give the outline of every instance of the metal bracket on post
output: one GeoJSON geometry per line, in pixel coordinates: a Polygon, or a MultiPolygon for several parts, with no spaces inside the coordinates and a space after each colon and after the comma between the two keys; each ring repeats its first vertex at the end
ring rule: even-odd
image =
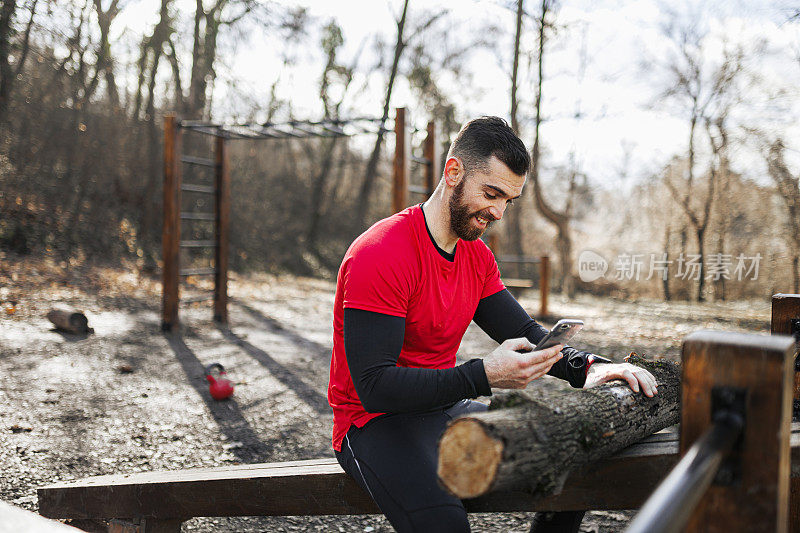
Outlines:
{"type": "Polygon", "coordinates": [[[730,421],[743,427],[729,454],[724,458],[714,479],[713,484],[721,486],[734,486],[739,484],[741,480],[742,469],[741,452],[746,423],[746,409],[747,389],[725,386],[712,387],[711,396],[711,419],[715,422],[721,422],[730,421]]]}

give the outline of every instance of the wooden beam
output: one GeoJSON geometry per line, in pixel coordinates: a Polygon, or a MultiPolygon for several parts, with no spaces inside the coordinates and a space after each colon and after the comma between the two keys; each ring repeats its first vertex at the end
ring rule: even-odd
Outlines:
{"type": "MultiPolygon", "coordinates": [[[[797,342],[800,342],[800,295],[794,294],[779,294],[772,295],[772,303],[771,334],[793,335],[797,342]]],[[[800,400],[800,373],[796,372],[793,382],[793,400],[800,400]]]]}
{"type": "MultiPolygon", "coordinates": [[[[62,482],[38,489],[39,513],[52,518],[101,519],[146,517],[152,520],[186,519],[195,516],[264,516],[366,514],[381,513],[371,499],[341,468],[333,457],[313,460],[266,464],[254,464],[164,472],[149,472],[100,476],[69,482],[62,482]]],[[[569,475],[560,494],[536,499],[526,492],[498,492],[465,501],[468,512],[518,512],[598,509],[617,510],[638,508],[678,461],[678,436],[676,432],[664,431],[652,435],[612,456],[569,475]]],[[[792,424],[792,462],[800,466],[800,424],[792,424]]]]}
{"type": "Polygon", "coordinates": [[[228,311],[227,307],[228,299],[227,285],[228,281],[229,232],[230,214],[230,178],[226,139],[218,135],[215,140],[215,237],[216,241],[215,256],[214,301],[214,320],[223,324],[228,324],[228,311]]]}
{"type": "MultiPolygon", "coordinates": [[[[800,342],[800,295],[794,294],[779,294],[772,296],[772,309],[771,334],[777,334],[790,335],[794,336],[796,342],[800,342]]],[[[790,533],[800,533],[800,476],[792,476],[790,483],[789,528],[790,533]]],[[[800,373],[798,369],[797,355],[795,355],[793,391],[793,401],[794,405],[800,404],[800,373]]]]}
{"type": "Polygon", "coordinates": [[[426,165],[424,174],[425,178],[425,185],[428,195],[432,194],[436,186],[437,182],[441,177],[441,171],[440,167],[441,161],[441,152],[437,137],[436,124],[434,121],[429,121],[427,127],[427,134],[424,145],[423,153],[423,157],[428,160],[428,164],[426,165]]]}
{"type": "Polygon", "coordinates": [[[689,335],[683,343],[682,412],[680,447],[683,455],[712,423],[714,390],[743,390],[745,427],[739,443],[723,462],[730,484],[713,484],[698,504],[686,530],[690,532],[727,533],[732,531],[765,532],[787,532],[790,467],[791,398],[794,344],[791,338],[738,333],[702,331],[689,335]]]}
{"type": "Polygon", "coordinates": [[[395,150],[393,170],[393,185],[392,208],[393,213],[401,211],[408,206],[408,187],[410,180],[410,170],[411,146],[410,133],[406,123],[406,108],[396,108],[395,127],[395,150]]]}
{"type": "Polygon", "coordinates": [[[180,127],[176,118],[175,114],[167,114],[164,118],[164,182],[163,187],[162,270],[162,330],[171,330],[178,326],[179,292],[179,269],[180,216],[181,194],[181,171],[180,156],[182,143],[180,127]]]}

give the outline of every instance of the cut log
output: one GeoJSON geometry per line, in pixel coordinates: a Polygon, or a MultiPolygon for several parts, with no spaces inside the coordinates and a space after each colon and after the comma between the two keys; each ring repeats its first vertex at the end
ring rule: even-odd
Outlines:
{"type": "Polygon", "coordinates": [[[72,310],[61,308],[53,308],[47,314],[47,319],[51,321],[58,329],[73,333],[90,333],[94,331],[88,325],[88,318],[80,311],[72,310]]]}
{"type": "Polygon", "coordinates": [[[473,498],[494,490],[524,490],[538,497],[557,494],[570,472],[607,457],[657,431],[678,423],[680,414],[680,366],[676,363],[647,361],[634,355],[628,361],[646,368],[657,378],[658,394],[652,398],[633,392],[625,382],[614,381],[592,389],[574,389],[565,383],[537,383],[525,390],[499,393],[494,396],[488,412],[458,418],[449,425],[439,443],[438,475],[446,488],[459,498],[473,498]]]}

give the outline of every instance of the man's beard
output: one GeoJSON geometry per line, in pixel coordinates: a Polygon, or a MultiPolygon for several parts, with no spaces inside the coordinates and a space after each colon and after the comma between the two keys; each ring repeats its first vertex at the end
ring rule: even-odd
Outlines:
{"type": "Polygon", "coordinates": [[[449,202],[450,221],[451,229],[456,236],[465,241],[474,241],[481,237],[482,235],[494,221],[494,217],[486,211],[482,211],[470,212],[469,208],[463,201],[463,191],[467,176],[465,176],[455,187],[449,202]],[[477,227],[472,224],[472,220],[477,214],[488,221],[486,228],[477,227]]]}

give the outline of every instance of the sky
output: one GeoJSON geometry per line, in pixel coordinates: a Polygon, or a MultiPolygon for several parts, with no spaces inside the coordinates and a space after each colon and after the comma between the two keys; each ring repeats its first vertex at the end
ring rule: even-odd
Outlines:
{"type": "MultiPolygon", "coordinates": [[[[595,184],[608,188],[623,187],[656,173],[674,154],[686,152],[688,130],[685,110],[658,98],[665,88],[664,65],[673,49],[661,30],[669,11],[677,11],[684,20],[692,20],[708,33],[705,45],[712,66],[724,47],[739,43],[748,50],[766,42],[765,54],[748,66],[748,72],[760,81],[741,87],[747,102],[731,121],[800,140],[798,92],[800,85],[800,21],[788,21],[791,3],[780,0],[714,0],[686,2],[663,2],[656,0],[562,0],[557,15],[558,31],[546,50],[543,110],[546,120],[540,131],[545,145],[544,169],[574,162],[595,184]],[[780,92],[784,94],[768,98],[763,95],[780,92]]],[[[236,44],[222,45],[214,101],[216,118],[235,116],[254,102],[264,104],[274,81],[278,80],[278,94],[292,101],[296,117],[314,119],[322,114],[317,85],[322,67],[318,33],[312,32],[306,42],[287,50],[295,60],[291,69],[282,68],[286,44],[264,30],[254,30],[236,44]],[[228,90],[234,82],[238,90],[228,90]]],[[[448,28],[437,27],[428,43],[466,43],[491,22],[503,30],[497,37],[498,51],[475,49],[466,56],[467,76],[443,76],[441,86],[457,106],[461,120],[480,115],[509,116],[511,47],[515,22],[510,0],[410,0],[409,17],[444,9],[455,23],[448,28]]],[[[301,0],[277,3],[286,6],[306,5],[318,28],[333,18],[343,30],[345,41],[340,57],[349,63],[363,46],[355,85],[367,87],[349,105],[352,115],[380,115],[386,73],[370,70],[376,62],[373,43],[378,34],[391,46],[401,0],[301,0]]],[[[157,21],[157,0],[131,0],[116,28],[120,39],[145,32],[157,21]]],[[[522,138],[531,144],[535,76],[525,74],[520,85],[522,138]]],[[[762,160],[751,142],[737,145],[736,169],[759,181],[766,181],[762,160]]],[[[392,107],[415,106],[415,96],[402,81],[393,94],[392,107]]],[[[532,24],[523,33],[523,48],[528,51],[537,45],[532,24]]],[[[800,144],[792,140],[788,154],[791,161],[800,158],[800,144]]],[[[181,0],[184,13],[191,13],[194,1],[181,0]]],[[[423,128],[428,117],[414,116],[416,125],[423,128]]],[[[538,3],[527,0],[525,8],[535,12],[538,3]]],[[[184,47],[190,46],[191,31],[187,26],[184,47]]]]}

